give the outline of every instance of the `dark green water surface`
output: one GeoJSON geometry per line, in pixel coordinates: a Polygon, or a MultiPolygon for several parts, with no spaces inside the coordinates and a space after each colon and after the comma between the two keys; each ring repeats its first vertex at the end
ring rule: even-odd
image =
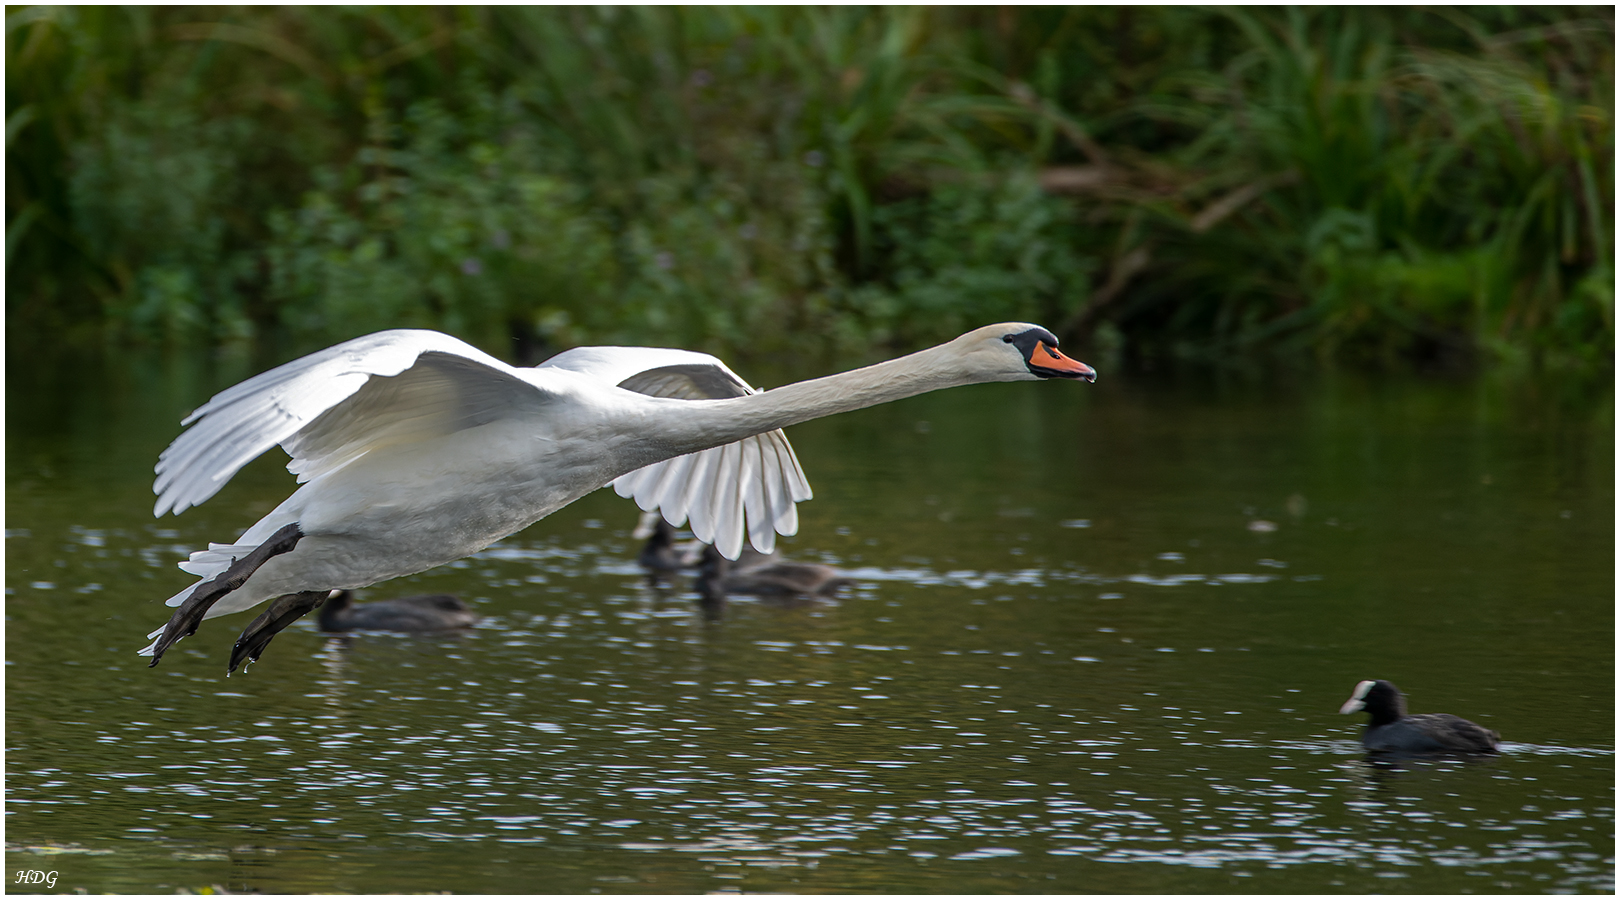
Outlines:
{"type": "Polygon", "coordinates": [[[462,563],[370,589],[361,599],[454,591],[487,618],[466,637],[325,636],[301,621],[244,674],[225,678],[225,659],[248,614],[211,620],[151,670],[135,654],[187,577],[174,566],[189,550],[234,537],[292,490],[276,450],[198,510],[152,520],[151,466],[187,411],[250,367],[22,359],[13,351],[8,383],[6,486],[6,873],[56,872],[56,891],[471,892],[1605,892],[1614,890],[1614,428],[1609,387],[1497,376],[1462,382],[1342,375],[1245,379],[1104,373],[1098,384],[1001,384],[949,391],[797,427],[790,433],[817,493],[786,553],[850,569],[859,584],[839,600],[788,607],[740,599],[716,624],[697,616],[685,585],[659,593],[634,568],[633,505],[603,491],[462,563]],[[1371,766],[1359,750],[1360,719],[1335,713],[1358,679],[1391,678],[1418,712],[1455,712],[1501,732],[1500,757],[1371,766]]]}

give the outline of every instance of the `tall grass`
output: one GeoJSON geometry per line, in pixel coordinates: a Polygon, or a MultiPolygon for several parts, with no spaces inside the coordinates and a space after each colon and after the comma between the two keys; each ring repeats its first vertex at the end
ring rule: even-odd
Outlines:
{"type": "Polygon", "coordinates": [[[1353,358],[1533,358],[1606,365],[1613,350],[1613,15],[1608,9],[1456,11],[1357,9],[1016,8],[26,7],[7,10],[7,314],[11,332],[198,343],[283,338],[310,345],[396,325],[444,327],[512,356],[585,341],[653,341],[745,353],[868,352],[918,345],[992,318],[1053,322],[1078,339],[1148,355],[1302,351],[1353,358]]]}
{"type": "Polygon", "coordinates": [[[1200,229],[1196,215],[1188,220],[1191,234],[1162,236],[1201,263],[1173,273],[1137,296],[1137,315],[1185,316],[1233,342],[1270,339],[1332,351],[1430,355],[1476,351],[1596,356],[1612,355],[1612,87],[1603,64],[1591,67],[1583,84],[1531,64],[1518,53],[1528,39],[1557,40],[1593,63],[1612,58],[1612,33],[1603,22],[1566,22],[1556,31],[1486,40],[1473,22],[1460,21],[1479,41],[1478,52],[1401,47],[1394,34],[1396,23],[1337,10],[1286,10],[1274,15],[1228,12],[1247,46],[1217,79],[1202,77],[1204,89],[1229,91],[1233,99],[1182,152],[1185,169],[1203,167],[1225,183],[1266,186],[1222,228],[1200,229]],[[1190,310],[1168,296],[1189,290],[1215,295],[1190,310]],[[1225,253],[1198,252],[1222,244],[1225,253]]]}

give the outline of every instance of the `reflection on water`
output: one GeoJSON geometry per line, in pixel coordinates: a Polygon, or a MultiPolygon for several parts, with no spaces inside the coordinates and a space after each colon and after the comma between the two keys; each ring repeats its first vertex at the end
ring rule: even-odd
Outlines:
{"type": "Polygon", "coordinates": [[[1612,433],[1607,395],[1562,404],[1474,387],[1409,383],[1217,391],[1127,382],[1106,393],[969,389],[803,426],[793,436],[817,492],[789,554],[842,567],[857,583],[839,599],[787,606],[735,597],[723,622],[705,622],[684,583],[656,590],[634,565],[633,506],[603,492],[465,562],[363,592],[360,601],[427,592],[459,593],[485,620],[463,635],[325,634],[299,622],[245,675],[224,678],[225,656],[245,616],[210,621],[153,670],[134,654],[184,575],[173,568],[189,549],[243,527],[287,492],[290,478],[262,462],[195,515],[151,521],[148,469],[189,398],[159,392],[65,415],[66,424],[8,427],[7,836],[10,868],[60,872],[57,889],[327,891],[1404,892],[1613,890],[1612,433]],[[1410,687],[1418,713],[1443,708],[1502,732],[1497,758],[1369,763],[1359,748],[1359,718],[1335,715],[1346,689],[1376,676],[1410,687]]]}

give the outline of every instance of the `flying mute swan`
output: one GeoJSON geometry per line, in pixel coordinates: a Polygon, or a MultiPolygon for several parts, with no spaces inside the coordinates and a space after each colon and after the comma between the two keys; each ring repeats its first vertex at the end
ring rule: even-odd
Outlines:
{"type": "Polygon", "coordinates": [[[258,658],[275,634],[325,601],[332,590],[353,590],[467,557],[604,485],[690,528],[697,538],[735,560],[745,536],[762,552],[772,551],[776,534],[796,533],[796,503],[812,495],[782,427],[963,384],[1057,378],[1095,381],[1094,369],[1059,352],[1057,338],[1036,324],[1012,323],[983,327],[939,346],[872,366],[758,392],[713,356],[671,348],[587,347],[566,351],[533,368],[514,368],[444,333],[394,329],[360,337],[285,364],[219,393],[183,421],[188,428],[159,456],[154,516],[181,512],[210,498],[245,464],[279,443],[302,487],[233,542],[194,552],[181,568],[203,580],[166,601],[179,608],[141,652],[156,663],[176,641],[195,632],[201,621],[275,600],[236,640],[227,672],[258,658]]]}

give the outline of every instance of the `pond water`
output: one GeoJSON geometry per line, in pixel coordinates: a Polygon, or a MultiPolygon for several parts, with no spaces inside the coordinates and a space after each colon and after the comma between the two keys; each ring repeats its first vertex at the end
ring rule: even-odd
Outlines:
{"type": "Polygon", "coordinates": [[[467,561],[365,591],[362,600],[438,591],[457,593],[486,618],[466,636],[327,635],[298,622],[247,673],[225,678],[225,660],[247,614],[210,621],[151,670],[134,653],[169,612],[160,603],[190,580],[173,565],[205,541],[232,538],[291,490],[276,450],[198,510],[153,521],[150,468],[189,408],[253,370],[246,362],[25,358],[12,352],[8,386],[6,539],[6,842],[10,890],[346,892],[1608,892],[1614,890],[1614,422],[1609,386],[1504,376],[1461,381],[1323,374],[1258,377],[1104,373],[1097,384],[996,384],[950,391],[795,427],[790,433],[816,492],[786,553],[850,570],[857,585],[837,600],[786,606],[737,599],[718,623],[703,620],[685,583],[654,590],[634,567],[633,505],[602,491],[467,561]],[[1359,750],[1361,718],[1335,714],[1359,679],[1394,680],[1417,712],[1451,711],[1502,733],[1497,758],[1372,765],[1359,750]]]}

